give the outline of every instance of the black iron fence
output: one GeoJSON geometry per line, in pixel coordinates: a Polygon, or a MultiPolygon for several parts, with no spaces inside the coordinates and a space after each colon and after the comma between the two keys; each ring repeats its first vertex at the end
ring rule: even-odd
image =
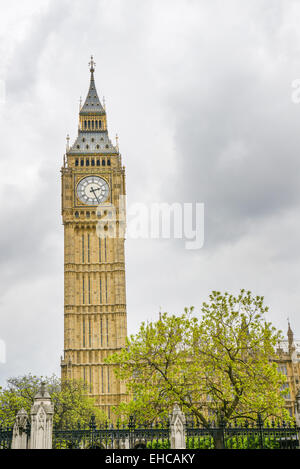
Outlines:
{"type": "MultiPolygon", "coordinates": [[[[186,449],[193,449],[289,449],[299,449],[299,439],[300,429],[295,424],[276,421],[263,421],[259,415],[257,422],[248,421],[217,425],[213,422],[206,428],[192,418],[187,418],[185,430],[186,449]]],[[[118,424],[114,425],[106,423],[97,427],[94,416],[88,426],[84,428],[79,427],[63,429],[53,428],[53,449],[171,449],[171,435],[169,420],[160,421],[153,424],[135,422],[132,417],[127,424],[118,424]]],[[[0,426],[0,449],[11,449],[13,432],[13,428],[0,426]]],[[[30,434],[30,426],[24,430],[30,434]]]]}
{"type": "Polygon", "coordinates": [[[13,429],[9,427],[4,427],[0,425],[0,449],[11,449],[13,432],[13,429]]]}
{"type": "Polygon", "coordinates": [[[290,423],[275,421],[263,421],[259,414],[257,421],[245,421],[242,423],[235,421],[226,425],[222,424],[217,426],[213,422],[208,428],[204,428],[199,422],[196,422],[192,419],[188,420],[186,428],[186,448],[191,449],[264,449],[295,449],[299,448],[299,434],[300,428],[297,427],[295,423],[290,423]]]}
{"type": "MultiPolygon", "coordinates": [[[[294,424],[282,422],[263,422],[259,415],[258,422],[231,423],[227,425],[217,425],[212,422],[208,428],[203,427],[200,423],[188,418],[185,430],[186,438],[186,449],[295,449],[299,448],[299,428],[294,424]]],[[[53,449],[167,449],[171,447],[169,421],[163,421],[150,425],[146,423],[140,424],[131,419],[127,425],[119,425],[114,426],[107,424],[97,427],[93,416],[88,428],[75,428],[62,430],[54,429],[53,436],[53,449]]]]}
{"type": "Polygon", "coordinates": [[[133,449],[170,448],[170,442],[169,438],[170,434],[168,421],[158,422],[152,425],[135,423],[132,417],[128,424],[123,424],[117,423],[116,426],[106,423],[97,427],[95,421],[95,417],[92,417],[88,428],[81,428],[79,424],[76,428],[62,430],[58,429],[54,429],[53,434],[53,449],[133,449]]]}

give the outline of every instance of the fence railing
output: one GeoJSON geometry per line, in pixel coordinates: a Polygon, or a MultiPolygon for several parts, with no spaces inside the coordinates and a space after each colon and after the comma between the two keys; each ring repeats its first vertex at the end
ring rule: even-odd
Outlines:
{"type": "Polygon", "coordinates": [[[205,428],[198,423],[189,423],[186,427],[186,448],[191,449],[213,449],[217,448],[232,449],[295,449],[299,448],[299,433],[300,429],[294,424],[287,424],[284,422],[277,422],[273,421],[263,423],[259,416],[257,422],[251,422],[245,421],[242,425],[236,422],[218,426],[211,424],[210,428],[205,428]]]}
{"type": "MultiPolygon", "coordinates": [[[[184,427],[185,439],[185,448],[190,449],[279,449],[299,449],[299,428],[295,425],[271,422],[263,424],[262,422],[246,422],[242,425],[237,423],[217,426],[212,423],[210,427],[204,428],[200,423],[189,421],[184,427]]],[[[63,430],[54,429],[53,436],[53,448],[58,449],[159,449],[171,449],[170,426],[168,421],[158,422],[153,425],[136,423],[132,420],[126,425],[110,425],[106,424],[101,427],[97,428],[94,417],[92,418],[89,427],[84,429],[80,428],[63,430]]]]}
{"type": "Polygon", "coordinates": [[[9,427],[4,427],[0,426],[0,449],[11,449],[12,443],[13,429],[9,427]]]}
{"type": "Polygon", "coordinates": [[[126,424],[117,424],[115,425],[107,423],[97,427],[95,421],[95,417],[92,417],[88,428],[81,428],[79,424],[76,428],[61,430],[54,427],[53,436],[53,448],[59,449],[141,449],[170,448],[170,426],[168,421],[157,422],[151,425],[146,423],[141,424],[134,422],[133,418],[126,424]]]}

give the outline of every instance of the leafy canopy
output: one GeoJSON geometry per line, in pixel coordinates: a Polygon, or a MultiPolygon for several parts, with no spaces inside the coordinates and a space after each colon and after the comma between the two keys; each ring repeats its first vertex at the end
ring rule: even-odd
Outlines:
{"type": "Polygon", "coordinates": [[[278,372],[276,363],[272,361],[276,356],[276,347],[283,336],[264,317],[268,309],[263,303],[263,297],[253,295],[248,291],[241,290],[237,297],[228,293],[212,292],[207,303],[203,303],[201,317],[196,317],[192,308],[188,309],[180,316],[162,314],[158,322],[142,323],[139,332],[128,339],[126,348],[110,356],[106,361],[119,364],[117,371],[118,376],[126,382],[129,394],[133,397],[128,403],[122,403],[116,410],[119,415],[127,419],[130,414],[135,414],[137,418],[152,420],[159,416],[167,415],[173,407],[175,403],[179,403],[184,411],[193,414],[203,425],[208,426],[210,417],[221,418],[226,422],[232,419],[240,418],[257,419],[257,414],[262,413],[265,419],[269,416],[287,416],[284,409],[284,400],[281,390],[286,378],[278,372]]]}
{"type": "Polygon", "coordinates": [[[98,423],[105,421],[106,417],[95,405],[93,399],[86,395],[87,391],[86,387],[82,382],[70,381],[64,381],[62,384],[60,379],[54,375],[50,377],[36,376],[29,374],[21,377],[11,378],[7,380],[7,386],[4,388],[0,388],[0,423],[3,425],[13,425],[18,411],[23,407],[30,416],[30,410],[34,400],[34,397],[44,382],[54,405],[54,425],[60,428],[65,428],[69,426],[76,426],[79,422],[82,427],[88,424],[92,415],[94,414],[98,423]]]}

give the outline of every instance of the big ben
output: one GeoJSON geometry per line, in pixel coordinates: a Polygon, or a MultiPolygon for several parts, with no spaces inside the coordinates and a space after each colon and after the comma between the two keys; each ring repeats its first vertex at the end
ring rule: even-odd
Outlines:
{"type": "MultiPolygon", "coordinates": [[[[84,380],[89,395],[94,398],[97,405],[111,418],[111,407],[126,399],[124,385],[116,378],[113,365],[104,363],[105,358],[124,347],[127,331],[124,243],[124,236],[121,229],[117,236],[112,236],[109,219],[114,211],[115,226],[121,225],[120,216],[120,201],[125,195],[125,171],[117,145],[113,145],[108,135],[106,111],[98,96],[95,83],[95,63],[92,56],[90,64],[90,86],[85,102],[80,106],[79,117],[78,136],[72,146],[68,145],[62,169],[62,216],[64,228],[64,356],[61,362],[62,380],[84,380]],[[99,231],[99,222],[103,229],[99,231]],[[110,207],[116,209],[111,212],[110,207]]],[[[124,224],[124,210],[121,217],[124,224]]]]}

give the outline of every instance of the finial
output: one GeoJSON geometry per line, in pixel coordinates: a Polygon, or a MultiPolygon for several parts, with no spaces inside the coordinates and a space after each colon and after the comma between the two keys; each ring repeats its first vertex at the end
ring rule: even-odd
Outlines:
{"type": "Polygon", "coordinates": [[[91,57],[91,61],[89,63],[90,68],[90,72],[93,73],[95,69],[96,64],[93,59],[93,54],[91,57]]]}
{"type": "Polygon", "coordinates": [[[69,147],[70,137],[68,133],[66,140],[67,140],[67,144],[66,147],[67,151],[69,151],[69,147]]]}
{"type": "Polygon", "coordinates": [[[106,107],[105,96],[103,96],[103,107],[105,111],[106,109],[106,107]]]}
{"type": "Polygon", "coordinates": [[[117,133],[116,135],[116,147],[119,152],[119,138],[117,133]]]}
{"type": "Polygon", "coordinates": [[[79,112],[81,110],[82,106],[82,98],[80,95],[79,106],[79,112]]]}
{"type": "Polygon", "coordinates": [[[44,382],[41,383],[40,391],[42,396],[44,396],[46,389],[46,383],[44,382]]]}

